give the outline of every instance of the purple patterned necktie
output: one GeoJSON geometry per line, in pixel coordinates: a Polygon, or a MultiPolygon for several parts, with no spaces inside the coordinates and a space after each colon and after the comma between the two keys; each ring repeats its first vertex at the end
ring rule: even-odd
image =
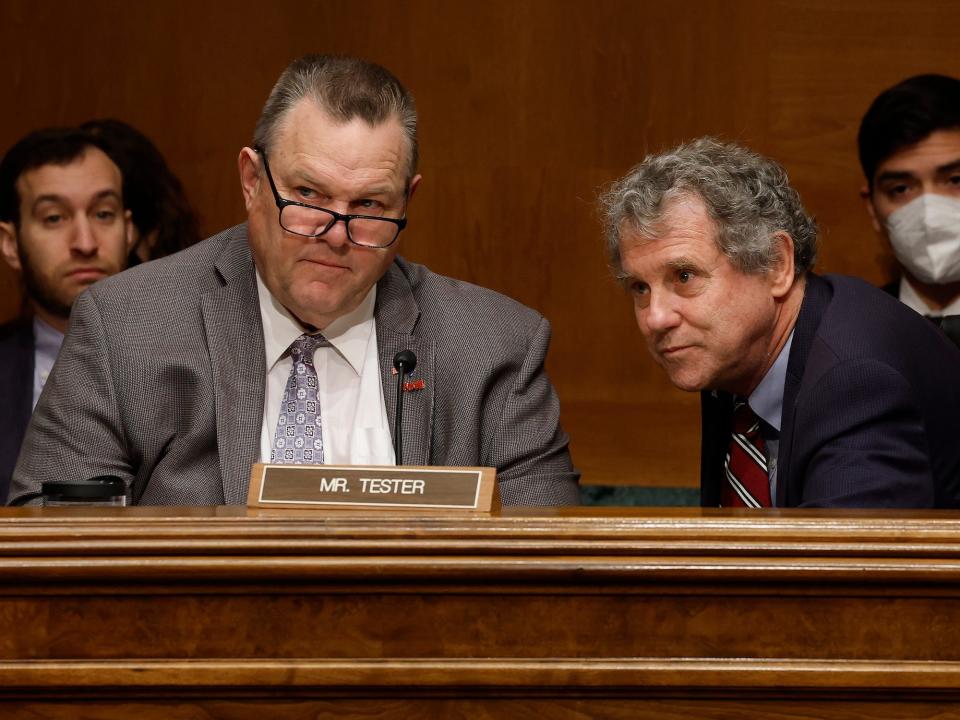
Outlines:
{"type": "Polygon", "coordinates": [[[303,334],[292,343],[289,349],[292,365],[281,406],[271,456],[271,462],[281,464],[322,464],[324,460],[320,407],[318,397],[318,380],[313,359],[315,348],[329,344],[322,335],[311,335],[303,334]]]}

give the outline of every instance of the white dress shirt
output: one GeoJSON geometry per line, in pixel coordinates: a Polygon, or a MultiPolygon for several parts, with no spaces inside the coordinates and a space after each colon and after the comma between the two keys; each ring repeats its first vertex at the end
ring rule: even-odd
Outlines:
{"type": "MultiPolygon", "coordinates": [[[[317,376],[325,464],[394,465],[395,459],[381,383],[374,310],[377,289],[374,285],[356,309],[332,322],[321,332],[331,345],[316,349],[314,360],[317,376]]],[[[261,462],[269,462],[281,404],[293,361],[286,352],[294,340],[307,331],[272,295],[257,272],[258,295],[264,334],[267,375],[260,447],[261,462]]]]}
{"type": "Polygon", "coordinates": [[[943,316],[960,315],[960,297],[955,299],[945,307],[941,309],[932,309],[927,304],[920,296],[915,289],[905,277],[901,277],[899,287],[899,298],[901,302],[922,315],[939,317],[943,316]]]}

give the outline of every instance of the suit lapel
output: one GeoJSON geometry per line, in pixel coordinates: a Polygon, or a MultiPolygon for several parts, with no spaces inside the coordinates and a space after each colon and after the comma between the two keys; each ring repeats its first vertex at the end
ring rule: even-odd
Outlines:
{"type": "Polygon", "coordinates": [[[721,489],[724,480],[723,472],[724,458],[729,444],[732,424],[733,398],[727,393],[716,391],[702,391],[701,396],[702,431],[701,446],[701,507],[716,507],[720,505],[721,489]]]}
{"type": "Polygon", "coordinates": [[[216,432],[225,504],[245,504],[250,469],[258,454],[263,412],[265,374],[265,351],[253,263],[243,226],[229,241],[215,266],[223,283],[222,287],[203,294],[201,303],[212,369],[216,414],[216,432]]]}
{"type": "Polygon", "coordinates": [[[11,333],[0,342],[0,355],[3,359],[4,372],[0,374],[0,400],[8,413],[7,417],[18,426],[25,426],[29,420],[32,410],[34,363],[35,346],[32,321],[28,319],[16,320],[10,327],[11,333]]]}
{"type": "Polygon", "coordinates": [[[34,341],[32,320],[20,318],[3,329],[9,331],[0,341],[0,359],[4,368],[0,375],[0,403],[6,409],[0,424],[0,502],[6,498],[7,485],[17,459],[28,422],[32,413],[34,376],[34,341]]]}
{"type": "Polygon", "coordinates": [[[409,280],[401,269],[403,261],[399,260],[393,263],[378,284],[375,314],[378,350],[382,385],[391,435],[393,437],[397,409],[396,394],[397,376],[393,374],[393,357],[401,350],[412,350],[417,357],[417,365],[409,381],[423,380],[423,388],[404,392],[403,407],[403,464],[408,465],[430,465],[435,382],[435,342],[431,339],[414,335],[420,314],[409,280]]]}
{"type": "Polygon", "coordinates": [[[798,505],[801,499],[789,491],[793,473],[791,465],[796,414],[802,382],[808,359],[822,317],[831,299],[830,289],[826,282],[812,272],[807,276],[802,304],[795,326],[785,381],[777,465],[776,504],[779,508],[798,505]]]}

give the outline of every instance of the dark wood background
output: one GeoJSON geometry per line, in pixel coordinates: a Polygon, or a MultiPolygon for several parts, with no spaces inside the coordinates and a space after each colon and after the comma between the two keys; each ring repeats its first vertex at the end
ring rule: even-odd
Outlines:
{"type": "MultiPolygon", "coordinates": [[[[859,118],[878,91],[911,74],[933,71],[960,75],[956,42],[960,5],[946,2],[716,0],[658,3],[621,0],[488,0],[482,3],[383,0],[310,2],[67,0],[3,0],[0,11],[0,148],[32,129],[110,115],[133,123],[156,141],[202,213],[204,231],[212,233],[244,219],[235,162],[274,80],[291,59],[308,52],[354,53],[387,65],[415,94],[420,110],[423,183],[411,210],[401,252],[437,271],[498,289],[541,311],[553,321],[554,339],[549,368],[565,407],[576,462],[585,468],[587,482],[620,477],[625,463],[652,469],[644,480],[659,482],[665,473],[679,484],[695,484],[697,397],[673,390],[646,355],[626,299],[607,274],[595,206],[596,192],[650,152],[707,133],[739,141],[782,161],[823,230],[819,271],[858,274],[876,283],[887,279],[889,259],[873,235],[857,193],[861,183],[854,142],[859,118]],[[648,465],[644,459],[663,447],[682,458],[679,465],[648,465]]],[[[5,266],[0,273],[0,320],[16,313],[20,291],[5,266]]]]}

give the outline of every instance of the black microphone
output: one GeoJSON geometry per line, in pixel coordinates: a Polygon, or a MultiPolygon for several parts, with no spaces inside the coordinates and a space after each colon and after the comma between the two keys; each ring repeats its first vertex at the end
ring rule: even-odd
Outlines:
{"type": "Polygon", "coordinates": [[[21,495],[10,502],[9,506],[21,506],[37,498],[43,498],[43,506],[78,506],[83,504],[121,506],[126,506],[126,485],[121,478],[114,476],[98,476],[85,480],[72,481],[68,480],[42,482],[40,491],[21,495]]]}
{"type": "Polygon", "coordinates": [[[405,376],[411,374],[417,365],[417,356],[411,350],[404,350],[397,353],[393,360],[393,365],[397,372],[397,395],[394,437],[396,464],[402,466],[402,422],[403,400],[403,385],[405,376]]]}

